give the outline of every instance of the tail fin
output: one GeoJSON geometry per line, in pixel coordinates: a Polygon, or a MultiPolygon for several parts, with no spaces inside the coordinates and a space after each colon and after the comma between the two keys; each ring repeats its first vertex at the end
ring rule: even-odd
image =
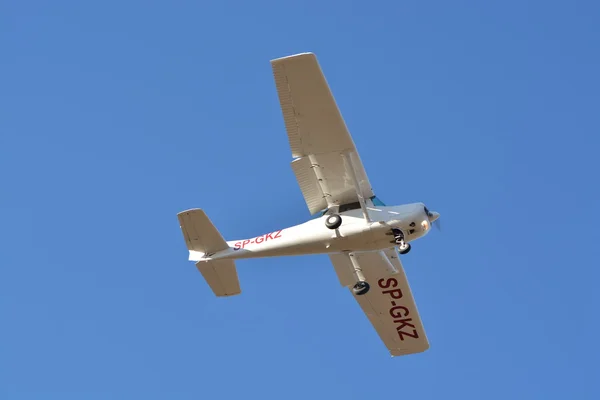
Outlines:
{"type": "Polygon", "coordinates": [[[182,212],[178,214],[181,229],[185,239],[187,247],[190,253],[190,260],[199,261],[195,264],[211,288],[216,296],[229,296],[241,293],[239,282],[235,265],[234,260],[207,260],[205,261],[199,260],[203,257],[217,252],[229,248],[228,244],[202,209],[190,209],[182,212]]]}
{"type": "Polygon", "coordinates": [[[188,248],[190,252],[190,260],[195,255],[202,256],[226,249],[229,247],[225,240],[217,230],[203,210],[199,209],[191,209],[179,213],[178,217],[183,234],[188,248]]]}

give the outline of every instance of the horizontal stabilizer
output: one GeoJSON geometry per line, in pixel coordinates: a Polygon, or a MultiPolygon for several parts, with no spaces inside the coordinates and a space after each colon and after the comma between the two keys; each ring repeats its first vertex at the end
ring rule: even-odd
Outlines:
{"type": "Polygon", "coordinates": [[[195,264],[216,296],[222,297],[236,295],[241,293],[239,281],[234,261],[229,259],[225,259],[221,260],[201,261],[195,264]]]}
{"type": "MultiPolygon", "coordinates": [[[[218,252],[229,248],[228,244],[210,220],[204,211],[200,209],[191,209],[179,213],[178,217],[184,238],[188,249],[190,253],[190,259],[195,261],[218,252]]],[[[240,287],[234,260],[223,259],[217,260],[197,261],[196,266],[216,296],[230,296],[242,293],[240,287]]]]}

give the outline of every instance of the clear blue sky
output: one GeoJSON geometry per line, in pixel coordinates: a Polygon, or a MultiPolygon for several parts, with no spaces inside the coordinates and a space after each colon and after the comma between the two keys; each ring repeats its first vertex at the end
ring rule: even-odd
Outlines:
{"type": "Polygon", "coordinates": [[[598,227],[600,100],[600,5],[593,1],[390,1],[374,2],[192,1],[7,1],[0,3],[0,399],[209,399],[213,398],[324,399],[595,399],[599,398],[598,227]],[[237,262],[243,295],[216,299],[188,257],[176,216],[183,209],[203,207],[227,239],[250,237],[301,222],[310,217],[289,164],[291,157],[268,60],[305,51],[316,52],[356,143],[378,198],[391,205],[421,201],[442,214],[443,230],[416,242],[404,262],[432,347],[427,353],[392,359],[350,294],[340,286],[326,255],[237,262]]]}

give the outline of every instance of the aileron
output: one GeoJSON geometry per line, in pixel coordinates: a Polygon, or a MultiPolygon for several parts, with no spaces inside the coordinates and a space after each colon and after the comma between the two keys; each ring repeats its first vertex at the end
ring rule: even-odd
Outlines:
{"type": "Polygon", "coordinates": [[[315,55],[311,53],[305,53],[297,55],[281,58],[271,61],[278,95],[292,151],[293,157],[300,157],[312,154],[317,154],[354,149],[354,145],[348,132],[344,121],[317,60],[315,55]]]}

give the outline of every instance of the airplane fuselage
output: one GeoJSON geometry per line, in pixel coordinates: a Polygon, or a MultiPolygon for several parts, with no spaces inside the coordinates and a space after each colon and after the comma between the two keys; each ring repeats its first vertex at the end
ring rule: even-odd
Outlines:
{"type": "Polygon", "coordinates": [[[190,254],[190,260],[194,261],[231,258],[236,259],[301,255],[306,254],[323,254],[350,251],[354,252],[380,250],[395,246],[391,232],[392,228],[400,229],[404,233],[406,242],[413,241],[425,235],[431,229],[422,202],[397,206],[368,207],[368,211],[371,222],[366,221],[360,209],[351,210],[340,213],[343,223],[338,229],[332,230],[325,226],[326,215],[311,220],[301,224],[248,239],[228,241],[229,248],[222,251],[204,256],[190,254]]]}

